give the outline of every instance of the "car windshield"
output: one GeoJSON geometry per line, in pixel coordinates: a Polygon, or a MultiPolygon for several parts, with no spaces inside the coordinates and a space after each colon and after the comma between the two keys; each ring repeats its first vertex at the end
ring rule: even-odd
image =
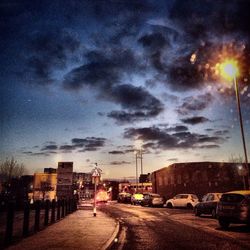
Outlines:
{"type": "Polygon", "coordinates": [[[223,202],[241,202],[244,198],[244,196],[240,194],[223,194],[221,200],[223,202]]]}

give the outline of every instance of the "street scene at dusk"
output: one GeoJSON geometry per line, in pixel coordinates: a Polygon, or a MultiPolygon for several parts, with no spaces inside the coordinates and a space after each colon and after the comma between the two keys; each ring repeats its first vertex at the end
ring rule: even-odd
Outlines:
{"type": "Polygon", "coordinates": [[[250,249],[250,161],[250,0],[74,0],[70,1],[58,0],[53,1],[3,0],[0,4],[1,49],[0,100],[1,124],[0,173],[0,249],[209,249],[250,249]]]}

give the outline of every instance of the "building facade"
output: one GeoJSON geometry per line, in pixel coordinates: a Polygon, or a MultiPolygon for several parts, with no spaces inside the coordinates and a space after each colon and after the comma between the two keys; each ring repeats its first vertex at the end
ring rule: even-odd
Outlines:
{"type": "Polygon", "coordinates": [[[188,163],[177,163],[153,172],[151,174],[151,178],[152,182],[153,192],[160,194],[166,198],[170,198],[179,193],[194,193],[200,197],[209,192],[226,192],[231,190],[242,189],[244,188],[243,177],[240,172],[242,164],[238,163],[212,162],[190,162],[188,163]]]}
{"type": "Polygon", "coordinates": [[[33,199],[36,200],[47,200],[47,199],[51,200],[56,199],[56,194],[57,178],[57,174],[55,173],[50,173],[52,174],[46,173],[36,173],[34,174],[33,191],[33,199]]]}
{"type": "Polygon", "coordinates": [[[73,196],[73,162],[58,162],[57,177],[57,199],[72,198],[73,196]]]}

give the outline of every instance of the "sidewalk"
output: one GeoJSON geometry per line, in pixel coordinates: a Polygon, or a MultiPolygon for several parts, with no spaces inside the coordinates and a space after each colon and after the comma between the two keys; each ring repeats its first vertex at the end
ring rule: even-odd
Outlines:
{"type": "Polygon", "coordinates": [[[20,242],[15,245],[11,246],[7,249],[11,250],[20,249],[34,250],[45,249],[78,249],[95,250],[100,249],[104,250],[112,243],[117,234],[119,230],[119,224],[113,219],[109,217],[105,214],[97,210],[97,215],[95,218],[93,215],[93,210],[89,208],[82,210],[78,210],[72,214],[41,231],[31,236],[24,239],[20,242]]]}

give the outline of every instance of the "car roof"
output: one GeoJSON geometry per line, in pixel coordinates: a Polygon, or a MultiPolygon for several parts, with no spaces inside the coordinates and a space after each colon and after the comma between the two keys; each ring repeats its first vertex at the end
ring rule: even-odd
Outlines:
{"type": "Polygon", "coordinates": [[[196,195],[192,193],[187,194],[189,193],[180,193],[182,194],[178,194],[174,196],[181,195],[196,195]]]}
{"type": "Polygon", "coordinates": [[[208,193],[205,195],[212,194],[219,195],[223,193],[208,193]]]}
{"type": "Polygon", "coordinates": [[[250,190],[238,190],[234,191],[231,191],[224,194],[237,194],[246,195],[250,195],[250,190]]]}

